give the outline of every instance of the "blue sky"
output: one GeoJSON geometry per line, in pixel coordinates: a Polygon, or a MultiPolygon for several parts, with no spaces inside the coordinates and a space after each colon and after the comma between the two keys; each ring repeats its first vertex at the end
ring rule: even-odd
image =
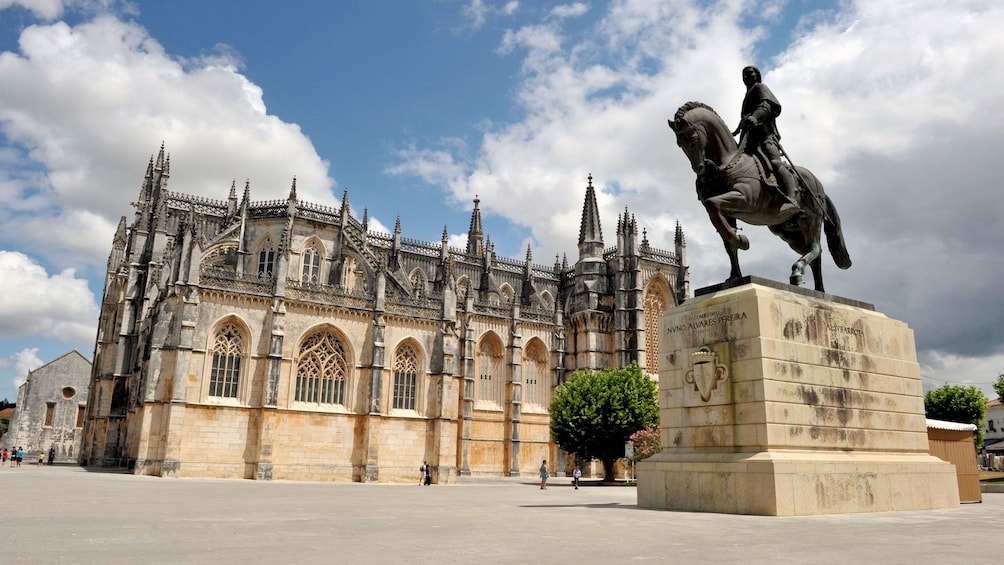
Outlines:
{"type": "MultiPolygon", "coordinates": [[[[693,175],[664,121],[686,100],[704,100],[734,125],[743,93],[741,66],[756,63],[785,108],[778,124],[791,157],[819,175],[842,215],[854,267],[842,272],[823,259],[828,291],[867,302],[914,328],[925,387],[973,383],[992,395],[990,384],[1004,368],[1004,268],[997,242],[1004,241],[996,164],[1004,112],[998,98],[1004,89],[1004,37],[997,31],[1004,9],[991,1],[844,2],[631,0],[557,3],[477,0],[433,0],[426,2],[240,2],[72,0],[0,0],[0,396],[12,399],[26,372],[74,348],[90,358],[107,256],[117,218],[130,214],[148,159],[164,143],[173,163],[170,189],[223,199],[232,183],[250,182],[255,201],[284,197],[295,174],[301,199],[336,205],[346,188],[357,217],[366,207],[373,225],[387,229],[400,216],[405,237],[438,242],[445,224],[452,242],[462,245],[475,195],[480,197],[487,232],[503,256],[523,257],[529,244],[536,263],[551,264],[557,252],[573,259],[586,175],[593,174],[609,245],[617,213],[629,207],[656,247],[670,248],[676,220],[685,229],[694,288],[718,283],[729,273],[726,256],[693,192],[693,175]]],[[[784,281],[795,255],[763,228],[746,227],[753,246],[741,256],[745,272],[784,281]]]]}

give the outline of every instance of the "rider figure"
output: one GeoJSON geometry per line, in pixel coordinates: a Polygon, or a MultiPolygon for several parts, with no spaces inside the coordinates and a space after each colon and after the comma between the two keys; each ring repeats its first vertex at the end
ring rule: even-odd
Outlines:
{"type": "Polygon", "coordinates": [[[761,82],[762,78],[759,69],[754,66],[746,66],[742,72],[743,81],[748,89],[743,101],[741,111],[742,119],[735,133],[740,133],[745,139],[744,151],[755,156],[758,149],[766,156],[778,182],[779,187],[789,202],[782,205],[781,212],[797,207],[797,182],[787,166],[783,163],[779,141],[780,137],[774,120],[781,114],[781,105],[768,87],[761,82]]]}

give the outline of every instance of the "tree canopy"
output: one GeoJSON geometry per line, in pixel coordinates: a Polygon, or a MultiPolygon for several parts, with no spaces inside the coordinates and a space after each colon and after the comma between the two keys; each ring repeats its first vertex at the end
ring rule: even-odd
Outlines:
{"type": "Polygon", "coordinates": [[[928,391],[924,398],[926,415],[929,418],[961,423],[976,424],[975,441],[976,448],[980,448],[983,443],[983,432],[984,418],[988,399],[981,390],[973,386],[956,386],[947,384],[937,389],[928,391]]]}
{"type": "Polygon", "coordinates": [[[614,480],[613,464],[624,455],[626,442],[634,432],[658,425],[657,384],[645,375],[637,364],[626,367],[602,370],[597,372],[585,370],[574,372],[567,381],[555,389],[550,408],[550,427],[556,443],[563,449],[574,453],[583,460],[598,459],[604,464],[605,480],[614,480]]]}
{"type": "Polygon", "coordinates": [[[1004,402],[1004,373],[1000,373],[996,381],[993,385],[994,390],[998,396],[998,398],[1004,402]]]}

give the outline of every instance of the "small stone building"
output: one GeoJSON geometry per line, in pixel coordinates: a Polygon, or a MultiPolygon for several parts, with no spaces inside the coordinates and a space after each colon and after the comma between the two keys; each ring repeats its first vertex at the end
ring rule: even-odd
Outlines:
{"type": "Polygon", "coordinates": [[[4,446],[11,448],[23,447],[27,462],[35,461],[40,451],[47,453],[51,446],[55,448],[55,462],[75,463],[79,454],[87,402],[91,363],[76,350],[73,350],[29,373],[25,383],[19,386],[16,407],[12,416],[8,433],[4,435],[4,446]]]}

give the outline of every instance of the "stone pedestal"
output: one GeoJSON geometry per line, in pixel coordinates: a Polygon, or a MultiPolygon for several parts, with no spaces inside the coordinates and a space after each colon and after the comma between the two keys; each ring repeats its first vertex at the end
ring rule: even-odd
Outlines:
{"type": "Polygon", "coordinates": [[[743,285],[715,290],[669,311],[660,321],[660,399],[662,452],[638,464],[638,506],[659,509],[766,515],[802,515],[944,508],[960,504],[954,466],[928,454],[928,443],[921,384],[913,334],[905,324],[874,311],[869,305],[751,277],[743,285]]]}

